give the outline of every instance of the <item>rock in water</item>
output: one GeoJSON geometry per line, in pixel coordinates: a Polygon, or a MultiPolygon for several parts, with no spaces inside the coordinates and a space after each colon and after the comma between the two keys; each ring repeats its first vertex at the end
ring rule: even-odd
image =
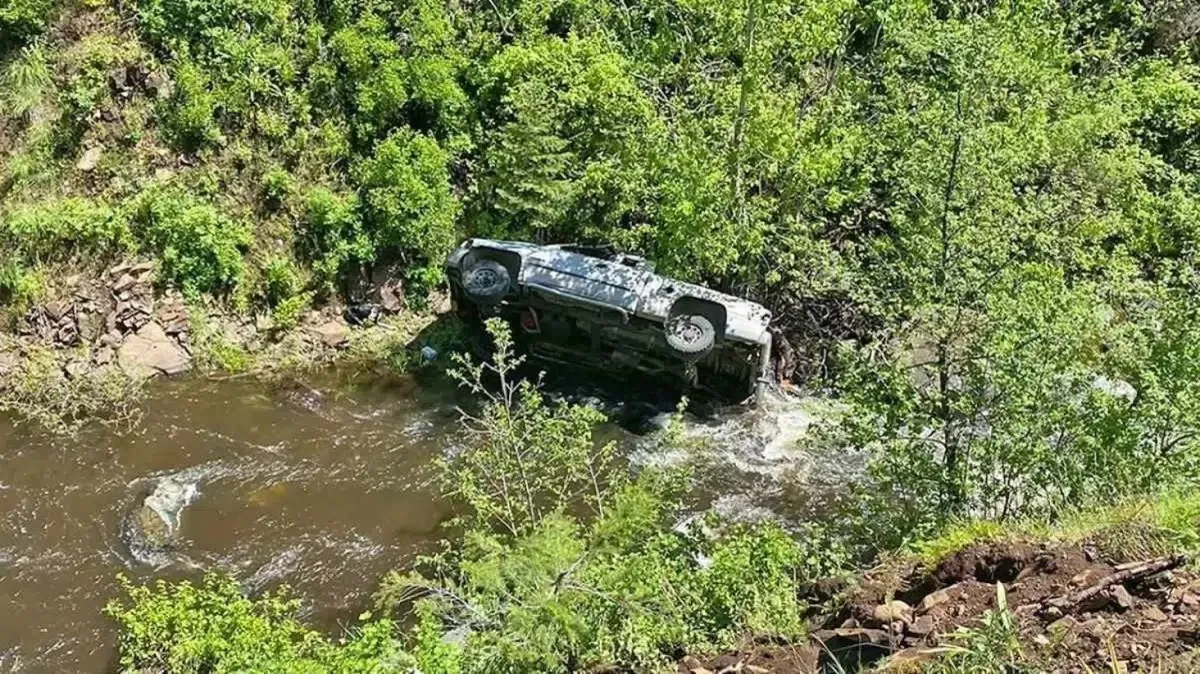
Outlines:
{"type": "Polygon", "coordinates": [[[182,511],[199,495],[195,483],[177,481],[171,478],[164,478],[158,482],[153,490],[132,514],[127,531],[130,551],[138,561],[157,566],[163,566],[173,561],[167,553],[175,545],[180,528],[182,511]]]}

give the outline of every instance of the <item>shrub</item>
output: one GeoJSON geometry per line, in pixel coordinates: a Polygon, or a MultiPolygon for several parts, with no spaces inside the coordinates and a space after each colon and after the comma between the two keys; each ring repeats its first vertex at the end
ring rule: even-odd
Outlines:
{"type": "Polygon", "coordinates": [[[137,586],[122,578],[127,600],[110,602],[104,611],[121,625],[120,660],[122,668],[129,670],[144,668],[161,669],[178,674],[265,671],[375,672],[401,666],[399,648],[393,636],[395,627],[388,620],[365,621],[348,636],[335,643],[295,621],[299,601],[291,597],[286,588],[256,599],[247,598],[232,579],[210,575],[198,586],[186,581],[170,585],[161,580],[152,586],[137,586]]]}
{"type": "Polygon", "coordinates": [[[5,71],[2,81],[3,87],[0,91],[0,110],[17,118],[26,118],[44,102],[53,83],[43,44],[39,41],[25,47],[18,57],[14,58],[5,71]]]}
{"type": "Polygon", "coordinates": [[[505,324],[495,319],[487,325],[497,344],[492,363],[474,364],[460,355],[454,376],[484,401],[481,412],[464,417],[467,433],[462,449],[443,467],[450,491],[472,508],[460,522],[466,533],[455,553],[426,560],[433,572],[427,576],[396,573],[386,579],[377,598],[384,607],[425,596],[424,609],[446,626],[468,626],[471,631],[463,651],[424,672],[434,674],[462,671],[569,672],[604,666],[649,671],[667,665],[678,650],[729,647],[743,637],[760,634],[795,638],[802,634],[801,607],[796,600],[798,577],[829,570],[806,562],[805,551],[775,525],[722,529],[715,520],[708,526],[674,528],[687,480],[682,474],[647,472],[630,481],[611,465],[612,445],[597,446],[591,431],[602,418],[594,409],[545,403],[534,384],[509,379],[521,362],[511,355],[511,337],[505,324]]]}
{"type": "Polygon", "coordinates": [[[175,188],[154,188],[139,196],[134,202],[132,216],[135,233],[145,246],[159,255],[161,262],[161,280],[182,289],[186,293],[223,293],[235,287],[242,276],[243,264],[242,252],[251,244],[250,230],[245,224],[221,213],[212,205],[175,188]]]}
{"type": "Polygon", "coordinates": [[[86,424],[98,421],[109,425],[129,427],[139,420],[138,402],[142,393],[141,382],[114,365],[100,366],[67,377],[58,355],[46,349],[32,349],[25,354],[18,368],[0,383],[0,412],[12,412],[53,432],[67,434],[75,433],[86,424]]]}
{"type": "Polygon", "coordinates": [[[105,256],[131,251],[135,246],[134,238],[124,215],[103,203],[77,198],[68,198],[35,204],[16,206],[0,218],[0,242],[7,250],[29,261],[64,260],[75,254],[85,253],[105,256]]]}
{"type": "Polygon", "coordinates": [[[290,297],[280,302],[273,308],[272,317],[275,328],[282,330],[289,330],[298,325],[304,313],[312,303],[312,293],[301,293],[290,297]]]}
{"type": "Polygon", "coordinates": [[[213,324],[202,309],[192,308],[189,313],[191,348],[197,370],[204,372],[220,371],[230,373],[239,373],[248,370],[252,364],[252,359],[245,349],[230,341],[217,325],[213,324]]]}
{"type": "Polygon", "coordinates": [[[369,262],[374,256],[374,246],[364,231],[358,209],[358,199],[353,195],[340,195],[325,188],[316,188],[309,193],[306,200],[303,224],[296,243],[298,256],[310,262],[316,279],[325,291],[331,291],[340,277],[350,266],[369,262]]]}
{"type": "Polygon", "coordinates": [[[218,141],[221,137],[215,118],[216,101],[210,89],[211,83],[205,71],[192,62],[184,61],[177,65],[174,71],[174,91],[163,118],[168,132],[176,145],[188,150],[196,150],[218,141]]]}
{"type": "Polygon", "coordinates": [[[277,257],[270,260],[264,267],[262,271],[262,294],[265,304],[269,307],[274,307],[296,295],[300,288],[301,284],[298,273],[293,262],[285,257],[277,257]]]}
{"type": "Polygon", "coordinates": [[[54,3],[50,0],[0,0],[0,53],[9,48],[25,42],[45,30],[54,3]]]}
{"type": "Polygon", "coordinates": [[[353,172],[361,190],[365,223],[380,254],[396,256],[409,265],[408,278],[417,288],[428,288],[439,279],[441,262],[456,242],[455,219],[460,207],[451,192],[448,166],[449,156],[434,139],[408,130],[399,130],[378,145],[373,156],[358,163],[353,172]]]}
{"type": "Polygon", "coordinates": [[[35,272],[28,269],[17,262],[0,260],[0,306],[4,306],[8,309],[20,313],[38,299],[44,289],[43,279],[35,272]]]}
{"type": "Polygon", "coordinates": [[[276,209],[283,205],[295,190],[295,181],[291,174],[281,167],[276,166],[268,170],[263,179],[263,186],[264,194],[268,207],[276,209]]]}

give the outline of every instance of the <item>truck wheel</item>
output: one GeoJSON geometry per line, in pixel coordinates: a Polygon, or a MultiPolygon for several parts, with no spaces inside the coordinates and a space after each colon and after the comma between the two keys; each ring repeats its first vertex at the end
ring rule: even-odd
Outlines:
{"type": "Polygon", "coordinates": [[[472,301],[478,304],[487,305],[497,304],[508,292],[510,285],[510,277],[507,269],[501,263],[491,260],[482,260],[470,268],[465,274],[463,285],[466,296],[472,301]]]}
{"type": "Polygon", "coordinates": [[[709,352],[715,343],[716,331],[711,321],[704,316],[684,314],[670,319],[665,327],[665,335],[668,345],[678,353],[691,357],[700,357],[709,352]]]}

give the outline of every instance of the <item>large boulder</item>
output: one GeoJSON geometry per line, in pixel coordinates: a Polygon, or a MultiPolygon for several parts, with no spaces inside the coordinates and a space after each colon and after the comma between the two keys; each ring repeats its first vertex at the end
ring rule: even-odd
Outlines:
{"type": "Polygon", "coordinates": [[[178,540],[183,510],[199,495],[195,483],[182,481],[168,477],[158,481],[153,489],[140,503],[129,516],[125,532],[131,554],[140,562],[157,566],[164,566],[174,560],[170,553],[178,540]]]}
{"type": "Polygon", "coordinates": [[[125,340],[117,351],[118,362],[124,371],[132,376],[149,377],[160,374],[171,375],[183,372],[190,368],[191,358],[163,329],[157,322],[151,321],[125,340]]]}

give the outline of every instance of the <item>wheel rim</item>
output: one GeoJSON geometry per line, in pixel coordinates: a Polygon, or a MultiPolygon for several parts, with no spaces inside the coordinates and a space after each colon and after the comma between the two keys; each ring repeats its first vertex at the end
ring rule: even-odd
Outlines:
{"type": "Polygon", "coordinates": [[[487,289],[494,286],[498,283],[499,278],[495,271],[490,269],[481,269],[475,271],[471,276],[468,284],[472,290],[478,291],[487,289]]]}
{"type": "Polygon", "coordinates": [[[682,342],[690,345],[698,343],[703,337],[703,330],[690,320],[680,320],[673,325],[672,334],[682,342]]]}

